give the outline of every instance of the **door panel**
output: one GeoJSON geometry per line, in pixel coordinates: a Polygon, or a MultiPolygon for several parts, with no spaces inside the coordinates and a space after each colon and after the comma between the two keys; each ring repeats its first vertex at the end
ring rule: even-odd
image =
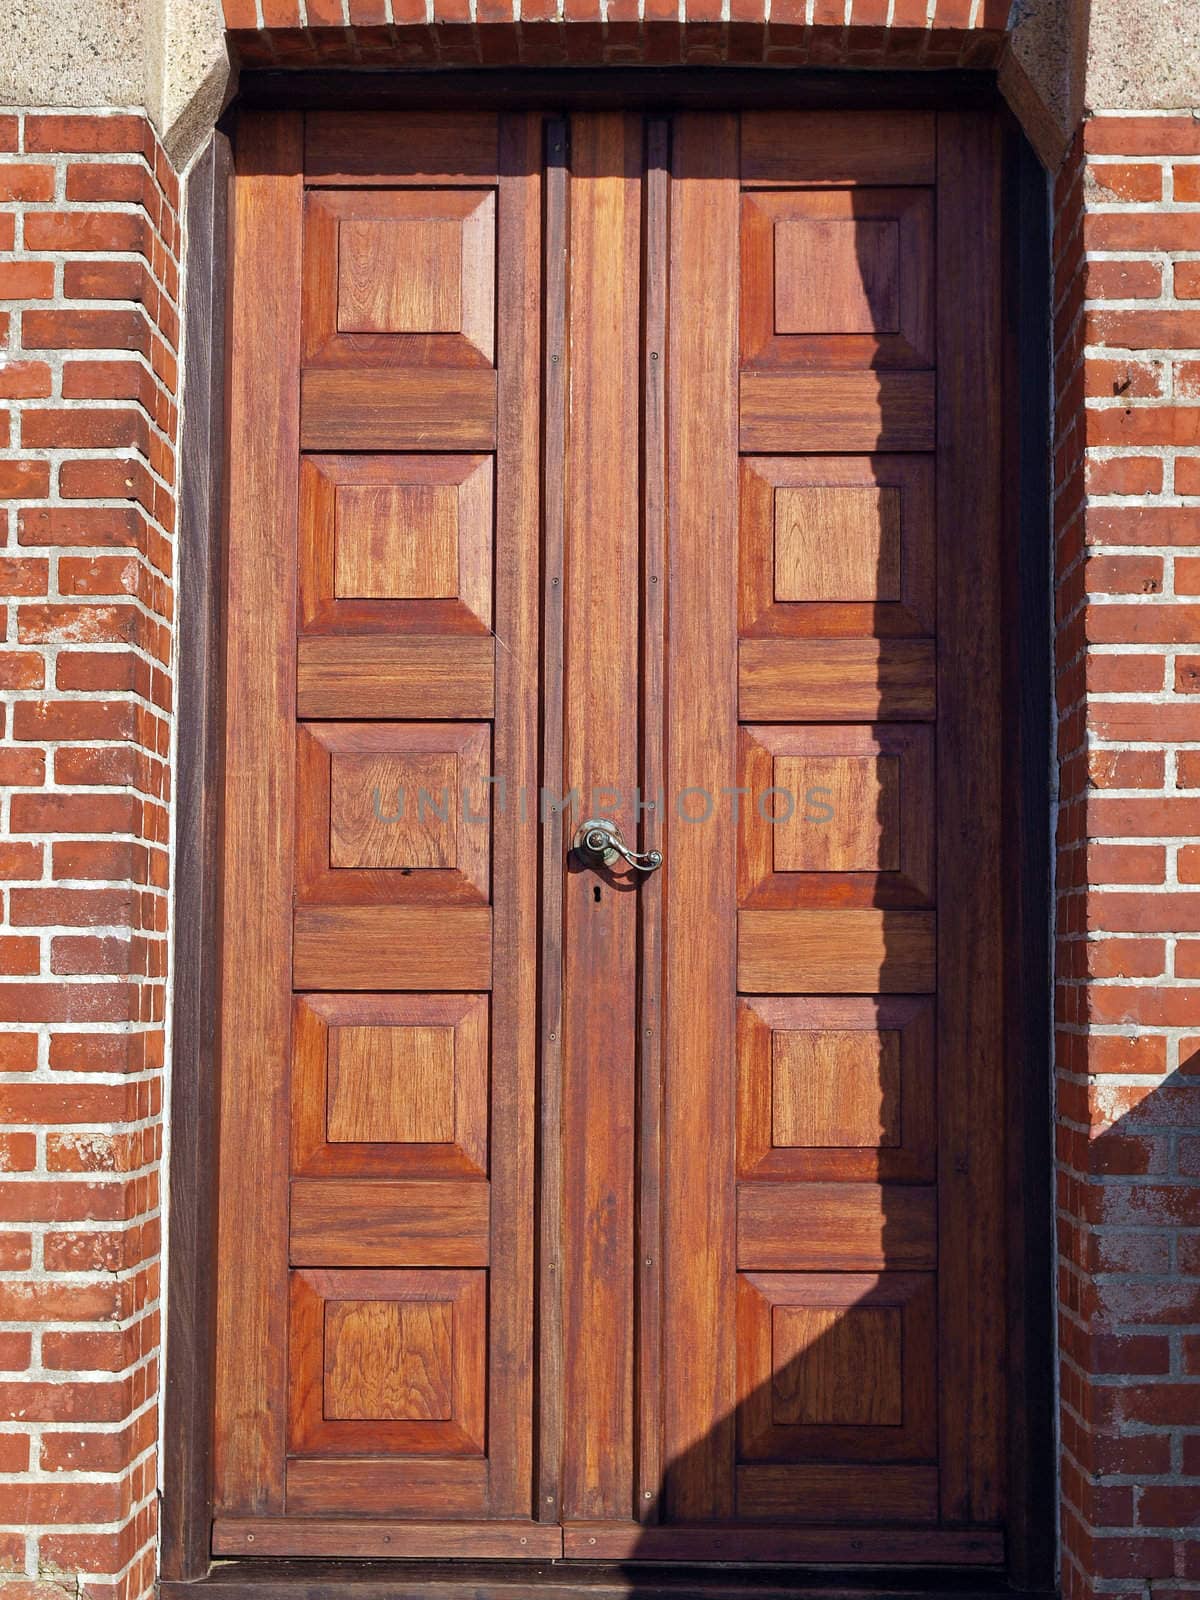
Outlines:
{"type": "Polygon", "coordinates": [[[237,176],[230,516],[216,1531],[219,1554],[1002,1563],[1006,1512],[1001,760],[1000,206],[994,121],[982,114],[799,112],[462,116],[318,113],[245,117],[237,176]],[[664,852],[660,872],[590,865],[571,845],[580,822],[608,815],[632,847],[664,852]]]}

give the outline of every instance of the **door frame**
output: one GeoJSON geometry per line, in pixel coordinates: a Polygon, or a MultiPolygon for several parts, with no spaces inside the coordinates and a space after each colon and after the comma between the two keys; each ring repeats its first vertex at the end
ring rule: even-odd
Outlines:
{"type": "Polygon", "coordinates": [[[547,1585],[555,1600],[685,1593],[709,1600],[823,1590],[904,1596],[1052,1592],[1056,1581],[1055,1321],[1052,1262],[1051,931],[1052,914],[1052,570],[1050,450],[1051,280],[1047,176],[997,90],[994,72],[895,73],[784,68],[602,68],[243,72],[238,95],[188,178],[179,539],[179,648],[172,1060],[170,1064],[166,1339],[162,1451],[161,1594],[179,1600],[198,1585],[226,1596],[314,1600],[350,1583],[358,1600],[525,1596],[547,1585]],[[210,1553],[216,1227],[220,811],[222,788],[222,607],[227,441],[228,189],[240,109],[340,109],[352,102],[358,108],[630,109],[668,113],[682,109],[987,109],[1003,128],[1005,351],[1005,435],[1005,743],[1013,762],[1004,815],[1005,859],[1018,863],[1005,943],[1016,955],[1008,970],[1007,1015],[1017,1019],[1007,1053],[1025,1067],[1006,1076],[1008,1145],[1009,1553],[1005,1573],[904,1570],[867,1573],[764,1569],[739,1575],[605,1567],[421,1563],[213,1562],[210,1553]]]}

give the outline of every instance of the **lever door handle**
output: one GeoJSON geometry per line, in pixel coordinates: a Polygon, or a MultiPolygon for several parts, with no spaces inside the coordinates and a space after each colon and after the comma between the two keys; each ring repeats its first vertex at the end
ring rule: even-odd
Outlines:
{"type": "Polygon", "coordinates": [[[650,873],[661,866],[663,858],[660,851],[637,852],[627,846],[616,823],[609,819],[592,819],[581,824],[573,838],[573,848],[592,866],[610,866],[620,857],[637,870],[650,873]]]}

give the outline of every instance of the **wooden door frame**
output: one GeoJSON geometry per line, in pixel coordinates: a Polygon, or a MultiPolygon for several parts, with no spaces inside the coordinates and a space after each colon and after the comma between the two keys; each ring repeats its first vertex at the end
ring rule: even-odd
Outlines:
{"type": "Polygon", "coordinates": [[[544,1590],[548,1600],[687,1594],[713,1600],[806,1593],[967,1596],[1013,1592],[1046,1594],[1055,1586],[1054,1324],[1051,1187],[1051,803],[1050,272],[1047,177],[987,72],[881,73],[779,69],[603,67],[598,69],[243,73],[238,97],[189,177],[178,571],[179,654],[174,954],[161,1575],[164,1600],[180,1600],[198,1584],[231,1600],[322,1600],[350,1584],[356,1600],[463,1600],[484,1595],[509,1600],[544,1590]],[[239,108],[343,108],[352,99],[357,108],[472,107],[670,111],[687,108],[987,109],[1004,128],[1005,328],[1005,468],[1006,748],[1013,753],[1004,847],[1019,886],[1008,913],[1008,1015],[1019,1019],[1007,1051],[1025,1070],[1008,1074],[1009,1194],[1009,1555],[1006,1573],[900,1570],[891,1574],[765,1569],[735,1575],[605,1567],[422,1563],[212,1562],[210,1552],[216,1214],[219,809],[222,785],[221,608],[227,445],[226,299],[229,255],[227,194],[239,108]]]}

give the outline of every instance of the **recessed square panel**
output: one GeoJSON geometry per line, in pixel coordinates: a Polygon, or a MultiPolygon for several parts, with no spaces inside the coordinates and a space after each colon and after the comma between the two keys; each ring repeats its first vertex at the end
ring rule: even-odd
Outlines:
{"type": "Polygon", "coordinates": [[[785,218],[776,221],[774,231],[774,325],[776,334],[833,333],[896,333],[899,327],[899,228],[895,219],[785,218]]]}
{"type": "Polygon", "coordinates": [[[774,599],[784,602],[895,602],[900,600],[900,490],[895,486],[838,486],[813,484],[777,487],[774,492],[774,599]]]}
{"type": "Polygon", "coordinates": [[[935,563],[932,459],[925,456],[879,455],[744,457],[740,466],[739,632],[742,638],[786,637],[872,640],[930,636],[935,632],[935,563]]]}
{"type": "Polygon", "coordinates": [[[493,463],[487,455],[305,455],[301,465],[300,622],[302,633],[488,634],[492,615],[493,463]]]}
{"type": "Polygon", "coordinates": [[[780,1305],[772,1308],[772,1372],[771,1415],[775,1425],[900,1426],[903,1414],[901,1366],[901,1312],[895,1306],[826,1306],[780,1305]]]}
{"type": "Polygon", "coordinates": [[[326,1420],[376,1420],[445,1421],[451,1416],[453,1393],[452,1350],[453,1303],[445,1300],[407,1301],[334,1300],[325,1303],[324,1332],[323,1411],[326,1420]]]}
{"type": "Polygon", "coordinates": [[[739,808],[738,894],[742,910],[868,907],[907,911],[931,904],[934,878],[933,732],[923,724],[748,724],[739,731],[739,782],[745,797],[739,808]]]}
{"type": "Polygon", "coordinates": [[[900,865],[900,767],[897,755],[880,754],[781,755],[774,758],[774,786],[792,798],[791,813],[771,826],[775,872],[896,872],[900,865]]]}
{"type": "Polygon", "coordinates": [[[339,332],[395,333],[432,333],[459,332],[462,314],[462,222],[443,218],[368,220],[347,219],[339,223],[338,236],[337,324],[339,332]]]}
{"type": "Polygon", "coordinates": [[[481,1177],[488,1166],[488,1003],[485,995],[306,995],[296,997],[293,1019],[292,1170],[297,1177],[481,1177]]]}
{"type": "Polygon", "coordinates": [[[860,997],[755,997],[738,1001],[736,1146],[738,1175],[741,1180],[837,1181],[886,1180],[926,1184],[936,1177],[935,1041],[931,1000],[891,995],[860,997]]]}
{"type": "Polygon", "coordinates": [[[413,188],[310,191],[306,203],[302,326],[304,367],[325,369],[385,367],[410,371],[492,366],[495,346],[495,192],[489,188],[413,188]]]}
{"type": "Polygon", "coordinates": [[[743,193],[741,215],[741,292],[740,351],[743,371],[847,372],[914,371],[934,366],[933,192],[925,187],[877,188],[862,186],[851,189],[782,189],[743,193]]]}
{"type": "Polygon", "coordinates": [[[490,730],[486,723],[301,723],[298,739],[297,896],[298,904],[375,904],[383,901],[434,904],[487,904],[490,893],[491,786],[489,782],[490,730]]]}
{"type": "Polygon", "coordinates": [[[330,786],[330,866],[335,869],[370,868],[413,870],[457,867],[458,820],[462,809],[461,782],[456,754],[446,751],[411,755],[337,752],[331,755],[330,786]]]}
{"type": "Polygon", "coordinates": [[[452,1025],[430,1026],[393,1024],[385,1025],[339,1024],[328,1028],[327,1095],[326,1135],[330,1143],[447,1144],[455,1139],[455,1029],[452,1025]]]}
{"type": "Polygon", "coordinates": [[[771,1147],[876,1149],[895,1148],[900,1144],[901,1112],[900,1038],[898,1029],[782,1029],[771,1031],[771,1147]]]}
{"type": "Polygon", "coordinates": [[[334,1270],[293,1270],[290,1281],[289,1396],[288,1452],[293,1456],[477,1456],[483,1453],[486,1404],[486,1272],[481,1270],[334,1270]]]}
{"type": "Polygon", "coordinates": [[[937,1443],[935,1274],[922,1272],[832,1273],[796,1272],[742,1272],[738,1278],[738,1459],[757,1462],[808,1460],[859,1462],[933,1460],[937,1443]]]}
{"type": "Polygon", "coordinates": [[[334,598],[397,599],[447,598],[457,596],[459,577],[459,486],[448,484],[340,484],[335,490],[334,598]]]}

